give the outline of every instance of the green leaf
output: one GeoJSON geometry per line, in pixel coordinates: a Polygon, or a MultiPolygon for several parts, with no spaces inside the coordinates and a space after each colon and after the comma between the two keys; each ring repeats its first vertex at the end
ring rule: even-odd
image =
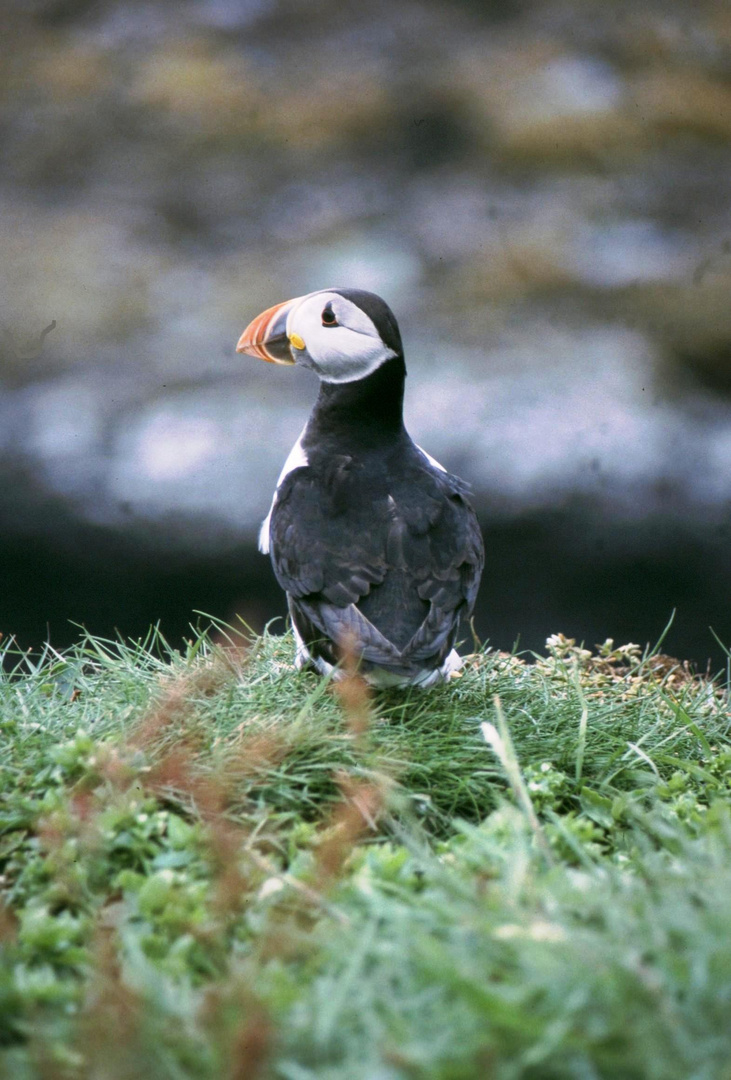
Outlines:
{"type": "Polygon", "coordinates": [[[580,804],[583,811],[589,818],[608,830],[614,823],[614,818],[612,812],[612,800],[587,787],[582,787],[580,794],[580,804]]]}

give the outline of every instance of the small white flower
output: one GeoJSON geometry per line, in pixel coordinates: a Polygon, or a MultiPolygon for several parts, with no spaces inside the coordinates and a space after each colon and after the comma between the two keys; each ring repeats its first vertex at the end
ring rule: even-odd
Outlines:
{"type": "Polygon", "coordinates": [[[265,899],[279,892],[284,888],[284,884],[280,877],[271,877],[264,881],[258,892],[258,899],[265,899]]]}

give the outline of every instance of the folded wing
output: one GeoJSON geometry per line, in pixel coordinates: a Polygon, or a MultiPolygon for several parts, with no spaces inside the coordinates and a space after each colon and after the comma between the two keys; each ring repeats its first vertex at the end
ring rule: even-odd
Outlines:
{"type": "Polygon", "coordinates": [[[344,456],[331,461],[325,472],[306,467],[295,469],[282,482],[271,517],[271,552],[276,578],[288,594],[293,620],[311,655],[335,664],[340,644],[354,648],[366,667],[377,666],[408,677],[425,669],[439,667],[452,648],[461,621],[473,608],[484,560],[482,537],[463,482],[416,455],[398,478],[368,474],[364,465],[344,456]]]}

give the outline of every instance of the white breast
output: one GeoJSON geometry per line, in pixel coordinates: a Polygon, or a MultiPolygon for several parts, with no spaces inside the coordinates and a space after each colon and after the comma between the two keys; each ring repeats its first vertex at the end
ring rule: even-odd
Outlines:
{"type": "Polygon", "coordinates": [[[417,448],[424,456],[433,467],[441,471],[446,473],[447,470],[435,459],[427,452],[421,447],[416,443],[417,448]]]}
{"type": "Polygon", "coordinates": [[[295,469],[308,465],[308,460],[301,443],[305,433],[305,427],[290,452],[279,475],[275,491],[269,511],[260,528],[258,545],[261,553],[268,554],[270,549],[270,525],[272,513],[277,499],[277,493],[286,476],[295,469]]]}

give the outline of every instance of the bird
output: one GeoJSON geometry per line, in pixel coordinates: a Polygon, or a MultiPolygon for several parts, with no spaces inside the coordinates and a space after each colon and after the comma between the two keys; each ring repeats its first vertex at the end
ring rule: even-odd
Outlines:
{"type": "Polygon", "coordinates": [[[320,381],[319,394],[307,423],[284,464],[259,539],[259,550],[270,555],[277,581],[286,594],[296,646],[294,665],[339,678],[344,650],[355,660],[359,674],[374,688],[436,685],[458,672],[462,662],[454,646],[460,627],[472,613],[484,564],[483,541],[467,485],[412,441],[403,423],[403,405],[406,370],[400,329],[390,307],[376,293],[340,287],[318,290],[268,308],[252,320],[239,339],[235,350],[275,364],[298,365],[313,372],[320,381]]]}

